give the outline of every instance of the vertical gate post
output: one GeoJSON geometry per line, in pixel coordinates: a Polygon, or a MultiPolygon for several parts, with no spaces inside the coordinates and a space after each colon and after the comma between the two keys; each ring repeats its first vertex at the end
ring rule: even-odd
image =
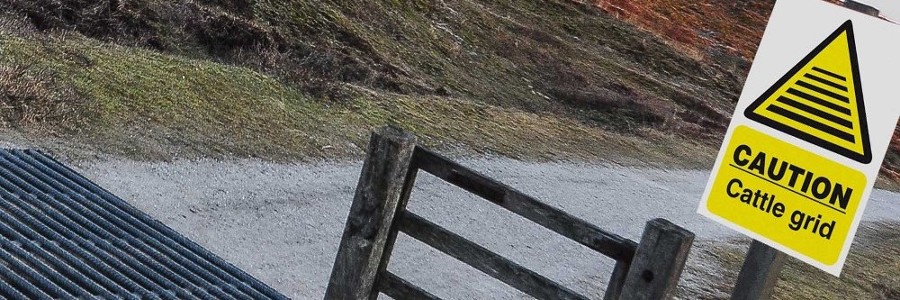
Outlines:
{"type": "Polygon", "coordinates": [[[628,271],[630,266],[627,262],[617,261],[614,268],[613,272],[611,276],[603,299],[606,300],[618,300],[621,296],[624,285],[628,271]]]}
{"type": "Polygon", "coordinates": [[[785,261],[786,255],[783,253],[763,243],[754,240],[751,245],[741,270],[738,277],[736,285],[731,298],[733,300],[758,300],[771,299],[785,261]]]}
{"type": "Polygon", "coordinates": [[[695,237],[693,233],[674,224],[664,219],[655,219],[647,222],[642,238],[626,277],[620,299],[669,299],[673,296],[693,241],[695,237]]]}
{"type": "Polygon", "coordinates": [[[373,132],[367,150],[367,154],[358,183],[325,295],[325,299],[357,300],[368,299],[371,294],[379,292],[374,287],[385,244],[396,210],[401,191],[416,143],[416,137],[395,127],[382,127],[373,132]]]}

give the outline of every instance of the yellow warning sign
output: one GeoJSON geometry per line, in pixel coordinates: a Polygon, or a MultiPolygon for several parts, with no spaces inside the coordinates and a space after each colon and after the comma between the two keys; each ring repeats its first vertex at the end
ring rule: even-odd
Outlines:
{"type": "Polygon", "coordinates": [[[873,161],[868,130],[852,22],[848,21],[841,26],[746,109],[745,117],[862,163],[867,164],[873,161]]]}
{"type": "Polygon", "coordinates": [[[895,75],[900,68],[900,38],[900,27],[820,0],[780,0],[776,2],[735,111],[697,211],[707,217],[784,253],[837,276],[845,264],[854,238],[900,117],[900,107],[896,100],[900,87],[895,75]]]}
{"type": "Polygon", "coordinates": [[[715,175],[706,205],[709,212],[734,223],[826,265],[834,265],[840,256],[867,183],[865,175],[858,171],[743,125],[736,128],[728,145],[720,169],[715,175]]]}

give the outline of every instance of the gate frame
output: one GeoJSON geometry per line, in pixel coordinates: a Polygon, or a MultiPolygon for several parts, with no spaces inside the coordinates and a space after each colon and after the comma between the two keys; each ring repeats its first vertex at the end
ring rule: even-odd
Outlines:
{"type": "Polygon", "coordinates": [[[673,296],[694,238],[693,233],[664,219],[656,219],[647,221],[640,244],[608,232],[450,160],[423,147],[417,145],[415,136],[395,127],[387,126],[373,131],[367,150],[367,154],[347,220],[324,299],[376,299],[381,292],[395,299],[441,299],[390,272],[387,268],[397,235],[401,231],[537,299],[588,299],[569,289],[428,221],[405,210],[419,169],[425,171],[540,225],[617,261],[603,299],[668,299],[673,296]]]}

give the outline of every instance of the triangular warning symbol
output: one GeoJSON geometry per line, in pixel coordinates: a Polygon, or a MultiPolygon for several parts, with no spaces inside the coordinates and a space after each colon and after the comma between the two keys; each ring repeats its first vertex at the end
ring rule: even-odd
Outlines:
{"type": "Polygon", "coordinates": [[[871,162],[872,158],[853,30],[851,21],[847,21],[826,39],[758,99],[747,108],[744,116],[849,158],[867,164],[871,162]]]}

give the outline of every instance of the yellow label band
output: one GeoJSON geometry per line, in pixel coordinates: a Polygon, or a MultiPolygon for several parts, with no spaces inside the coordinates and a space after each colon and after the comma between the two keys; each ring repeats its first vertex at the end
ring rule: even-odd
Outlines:
{"type": "Polygon", "coordinates": [[[727,147],[724,159],[716,174],[707,205],[709,211],[742,227],[772,240],[826,265],[835,265],[840,254],[867,183],[865,176],[860,172],[745,126],[738,126],[732,135],[727,147]]]}

